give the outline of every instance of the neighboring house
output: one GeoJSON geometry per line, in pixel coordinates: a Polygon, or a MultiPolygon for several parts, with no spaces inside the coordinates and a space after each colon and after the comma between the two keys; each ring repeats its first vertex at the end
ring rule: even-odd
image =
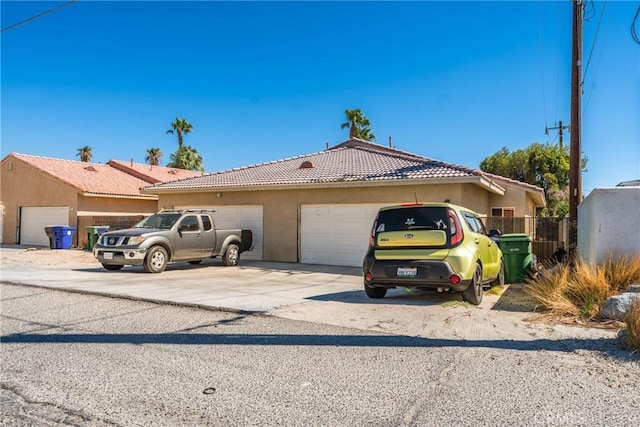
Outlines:
{"type": "Polygon", "coordinates": [[[619,185],[612,188],[594,188],[578,206],[578,256],[584,261],[590,264],[603,264],[609,257],[616,256],[632,258],[640,253],[640,209],[640,182],[636,180],[636,184],[619,185]]]}
{"type": "Polygon", "coordinates": [[[54,225],[71,226],[77,228],[72,245],[82,247],[87,244],[86,226],[97,225],[109,225],[112,229],[128,227],[144,217],[158,210],[157,195],[140,194],[140,188],[152,184],[187,177],[200,176],[201,172],[195,172],[112,160],[106,164],[90,163],[15,153],[11,153],[0,162],[1,199],[6,210],[2,225],[2,243],[49,246],[49,240],[43,227],[54,225]]]}
{"type": "Polygon", "coordinates": [[[215,208],[219,227],[250,228],[254,234],[254,251],[242,257],[272,261],[355,266],[361,265],[374,217],[381,206],[419,201],[446,201],[464,206],[486,216],[535,217],[537,208],[545,206],[544,192],[541,188],[465,167],[441,162],[414,154],[356,139],[351,139],[321,152],[158,184],[141,189],[143,194],[158,195],[160,208],[206,207],[215,208]]]}

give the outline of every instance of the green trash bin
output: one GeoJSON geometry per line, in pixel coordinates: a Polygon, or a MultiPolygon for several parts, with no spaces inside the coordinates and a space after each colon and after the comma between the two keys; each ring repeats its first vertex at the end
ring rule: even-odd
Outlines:
{"type": "Polygon", "coordinates": [[[93,250],[94,245],[97,243],[98,237],[109,229],[109,226],[86,226],[87,236],[87,248],[89,251],[93,250]]]}
{"type": "Polygon", "coordinates": [[[499,235],[498,244],[503,254],[505,269],[505,283],[522,283],[527,276],[527,272],[531,270],[533,257],[532,250],[532,239],[528,234],[521,233],[499,235]]]}

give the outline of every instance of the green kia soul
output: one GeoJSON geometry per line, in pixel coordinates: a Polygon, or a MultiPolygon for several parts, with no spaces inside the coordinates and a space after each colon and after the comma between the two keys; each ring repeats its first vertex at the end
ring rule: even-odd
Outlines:
{"type": "Polygon", "coordinates": [[[481,304],[484,286],[504,285],[504,266],[502,252],[492,237],[499,235],[497,229],[487,233],[483,222],[476,213],[466,208],[447,203],[417,203],[380,208],[373,225],[368,250],[363,263],[365,293],[371,298],[383,298],[388,289],[398,287],[436,289],[440,291],[461,291],[463,300],[476,305],[481,304]]]}

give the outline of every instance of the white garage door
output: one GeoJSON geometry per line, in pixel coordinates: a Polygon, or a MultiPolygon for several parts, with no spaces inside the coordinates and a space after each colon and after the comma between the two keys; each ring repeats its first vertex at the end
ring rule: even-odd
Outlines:
{"type": "Polygon", "coordinates": [[[263,210],[262,206],[219,206],[211,208],[215,210],[214,217],[216,227],[220,229],[251,229],[253,236],[253,251],[243,253],[240,259],[262,260],[263,224],[263,210]]]}
{"type": "Polygon", "coordinates": [[[57,207],[22,207],[20,210],[20,234],[19,243],[23,245],[46,246],[50,246],[49,239],[44,230],[46,226],[69,226],[69,206],[59,206],[57,207]]]}
{"type": "Polygon", "coordinates": [[[362,262],[369,243],[369,235],[373,221],[380,207],[390,205],[302,205],[301,210],[301,263],[349,266],[362,266],[362,262]]]}

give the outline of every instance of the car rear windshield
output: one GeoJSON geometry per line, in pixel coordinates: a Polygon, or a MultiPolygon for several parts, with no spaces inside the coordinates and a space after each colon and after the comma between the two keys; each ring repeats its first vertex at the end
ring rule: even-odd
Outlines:
{"type": "Polygon", "coordinates": [[[386,210],[379,212],[375,225],[375,233],[392,231],[415,230],[448,230],[448,223],[447,207],[413,207],[409,208],[402,208],[386,210]]]}

